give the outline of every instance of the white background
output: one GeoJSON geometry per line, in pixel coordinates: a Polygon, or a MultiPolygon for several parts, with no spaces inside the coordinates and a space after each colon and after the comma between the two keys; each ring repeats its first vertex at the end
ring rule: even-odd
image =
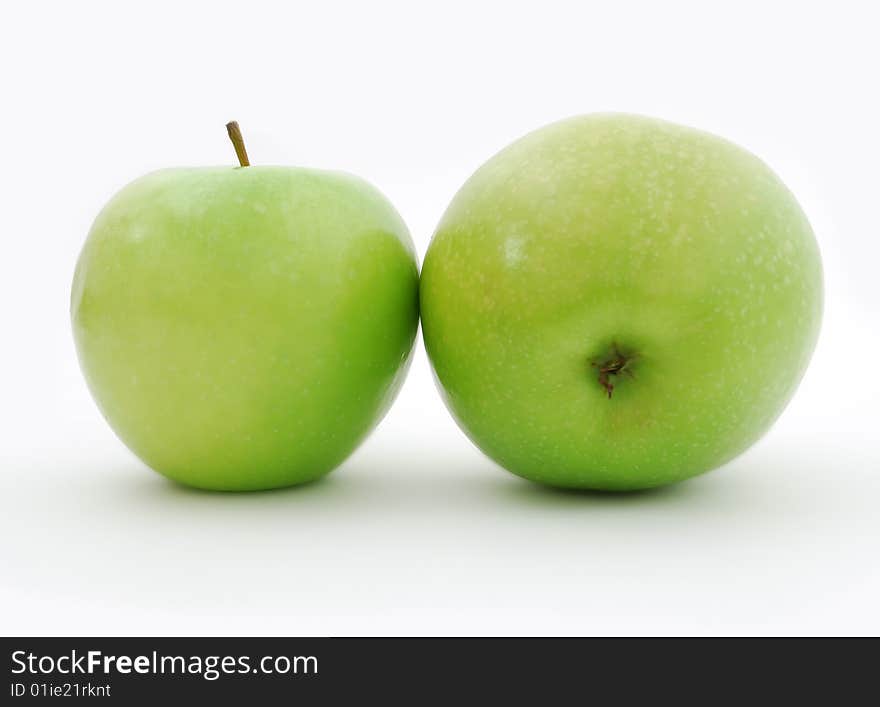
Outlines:
{"type": "Polygon", "coordinates": [[[880,275],[878,45],[874,3],[536,2],[205,2],[79,2],[4,3],[0,46],[2,245],[0,266],[0,633],[11,634],[875,634],[880,632],[880,446],[878,439],[880,275]],[[823,334],[811,368],[794,402],[766,438],[727,468],[652,494],[605,496],[552,492],[514,478],[481,456],[456,428],[436,393],[421,342],[406,387],[385,421],[356,454],[322,483],[278,492],[227,496],[185,490],[149,471],[117,441],[91,401],[75,361],[67,303],[75,259],[95,214],[116,189],[149,170],[176,165],[233,164],[223,123],[240,121],[253,163],[298,164],[356,172],[376,184],[402,212],[423,257],[434,226],[455,191],[479,164],[518,136],[563,116],[599,110],[640,112],[704,128],[732,139],[766,159],[797,195],[815,227],[826,265],[827,301],[823,334]]]}

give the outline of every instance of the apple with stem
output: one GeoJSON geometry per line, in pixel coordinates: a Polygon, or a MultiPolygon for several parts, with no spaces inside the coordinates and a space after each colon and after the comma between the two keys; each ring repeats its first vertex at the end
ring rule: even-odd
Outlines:
{"type": "Polygon", "coordinates": [[[159,473],[187,485],[214,490],[257,490],[303,483],[327,473],[342,462],[385,414],[405,376],[418,323],[418,271],[412,239],[398,213],[376,189],[353,175],[300,168],[250,166],[238,125],[227,125],[241,166],[167,169],[144,176],[122,189],[97,216],[78,260],[71,294],[71,315],[78,356],[90,390],[113,430],[137,456],[159,473]]]}
{"type": "Polygon", "coordinates": [[[727,141],[696,130],[645,117],[601,114],[569,119],[530,133],[492,158],[459,190],[436,230],[422,269],[421,304],[424,341],[445,399],[461,427],[480,449],[509,471],[537,482],[563,487],[608,490],[642,489],[679,481],[715,468],[738,455],[765,433],[790,400],[809,362],[819,332],[823,294],[820,255],[810,225],[791,193],[761,160],[727,141]]]}

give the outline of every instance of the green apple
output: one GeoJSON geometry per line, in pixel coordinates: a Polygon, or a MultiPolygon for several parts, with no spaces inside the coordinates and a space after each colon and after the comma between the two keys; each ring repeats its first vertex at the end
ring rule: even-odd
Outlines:
{"type": "Polygon", "coordinates": [[[422,267],[421,300],[424,341],[448,406],[465,432],[486,454],[513,473],[535,481],[563,487],[609,490],[642,489],[675,482],[715,468],[744,451],[770,427],[792,396],[808,364],[819,331],[822,307],[822,273],[818,247],[806,217],[787,188],[758,158],[725,140],[685,127],[639,116],[603,114],[569,119],[533,132],[499,153],[476,172],[455,197],[438,226],[422,267]]]}
{"type": "MultiPolygon", "coordinates": [[[[257,490],[302,483],[325,474],[343,461],[384,415],[404,379],[418,323],[418,272],[413,245],[405,224],[387,200],[366,181],[344,174],[295,167],[234,167],[170,169],[149,174],[123,188],[98,215],[77,263],[71,298],[72,323],[81,367],[100,409],[119,437],[151,468],[179,482],[208,490],[257,490]]],[[[241,141],[234,139],[243,166],[248,164],[241,141]]]]}

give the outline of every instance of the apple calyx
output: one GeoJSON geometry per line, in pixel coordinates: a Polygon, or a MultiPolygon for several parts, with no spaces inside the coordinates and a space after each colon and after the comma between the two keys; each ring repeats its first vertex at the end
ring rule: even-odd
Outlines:
{"type": "Polygon", "coordinates": [[[241,167],[246,167],[250,165],[243,138],[237,121],[231,121],[226,124],[227,132],[229,137],[232,142],[241,167]]]}
{"type": "Polygon", "coordinates": [[[590,365],[598,370],[598,381],[607,394],[607,398],[611,399],[615,385],[614,383],[615,377],[621,374],[634,378],[630,365],[637,356],[636,354],[626,354],[622,353],[616,342],[612,342],[609,352],[602,360],[591,360],[590,365]]]}

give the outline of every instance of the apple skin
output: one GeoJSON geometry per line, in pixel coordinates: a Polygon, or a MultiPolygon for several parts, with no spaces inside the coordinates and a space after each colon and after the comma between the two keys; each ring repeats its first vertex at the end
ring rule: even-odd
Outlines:
{"type": "Polygon", "coordinates": [[[616,114],[600,114],[573,118],[539,129],[506,148],[481,167],[458,192],[436,230],[423,265],[420,289],[424,341],[445,401],[462,429],[485,454],[513,473],[543,484],[582,489],[637,490],[673,483],[710,470],[740,454],[765,433],[790,400],[808,364],[820,329],[823,293],[820,254],[808,221],[790,192],[759,159],[727,141],[696,130],[645,117],[616,114]],[[614,358],[615,347],[626,356],[628,373],[607,376],[614,387],[611,398],[599,379],[603,364],[614,358]]]}
{"type": "Polygon", "coordinates": [[[165,169],[130,183],[110,201],[95,220],[77,264],[71,295],[71,317],[80,363],[93,396],[115,432],[135,454],[156,471],[183,484],[213,490],[257,490],[303,483],[325,474],[343,461],[386,413],[405,376],[418,324],[418,271],[413,245],[405,224],[385,198],[363,180],[344,174],[283,167],[165,169]]]}

